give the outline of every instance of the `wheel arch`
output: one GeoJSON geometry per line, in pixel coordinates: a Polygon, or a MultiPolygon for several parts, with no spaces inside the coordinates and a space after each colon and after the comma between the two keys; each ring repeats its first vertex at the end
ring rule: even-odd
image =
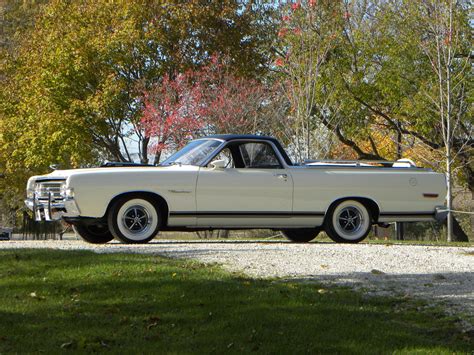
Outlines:
{"type": "Polygon", "coordinates": [[[378,203],[373,199],[368,197],[356,196],[348,196],[342,197],[336,199],[332,201],[328,207],[325,212],[325,220],[327,219],[328,213],[340,203],[347,200],[354,200],[359,202],[365,206],[369,210],[373,223],[377,223],[379,218],[380,212],[380,207],[378,203]]]}
{"type": "Polygon", "coordinates": [[[128,191],[117,195],[112,198],[109,202],[107,206],[106,211],[103,218],[107,219],[107,217],[113,204],[118,200],[125,197],[140,196],[144,197],[145,196],[151,198],[151,200],[157,203],[160,207],[159,212],[163,220],[162,225],[166,227],[169,215],[169,206],[167,201],[160,195],[154,192],[138,190],[135,191],[128,191]]]}

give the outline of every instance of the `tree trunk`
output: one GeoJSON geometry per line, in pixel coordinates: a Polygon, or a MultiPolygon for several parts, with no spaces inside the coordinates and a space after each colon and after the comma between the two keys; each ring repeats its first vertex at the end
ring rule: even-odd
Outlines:
{"type": "MultiPolygon", "coordinates": [[[[456,218],[452,215],[452,240],[450,241],[461,242],[469,242],[469,239],[466,233],[464,232],[456,218]]],[[[448,221],[447,219],[442,223],[446,226],[448,221]]]]}
{"type": "Polygon", "coordinates": [[[154,161],[153,165],[158,165],[160,161],[161,155],[161,150],[157,150],[157,152],[155,154],[154,161]]]}
{"type": "Polygon", "coordinates": [[[451,164],[450,160],[449,147],[447,150],[447,158],[446,156],[447,163],[446,172],[447,194],[447,203],[448,213],[446,221],[447,221],[447,241],[449,242],[453,241],[453,226],[452,203],[452,192],[451,169],[451,164]]]}
{"type": "Polygon", "coordinates": [[[148,164],[149,161],[148,156],[148,149],[149,137],[144,137],[141,142],[141,149],[140,154],[141,152],[140,160],[142,164],[148,164]]]}
{"type": "Polygon", "coordinates": [[[402,137],[401,126],[400,121],[397,121],[397,159],[401,159],[402,157],[402,144],[401,146],[402,141],[402,137]]]}

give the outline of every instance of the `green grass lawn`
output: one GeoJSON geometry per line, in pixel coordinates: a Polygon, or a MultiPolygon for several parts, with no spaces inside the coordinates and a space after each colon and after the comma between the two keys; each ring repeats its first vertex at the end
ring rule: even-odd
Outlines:
{"type": "Polygon", "coordinates": [[[315,352],[362,353],[465,353],[474,349],[473,341],[457,330],[452,319],[447,318],[441,311],[411,300],[380,298],[366,298],[361,294],[342,288],[328,288],[309,283],[287,282],[280,280],[255,280],[225,272],[216,266],[206,266],[193,262],[167,259],[151,255],[109,254],[96,254],[91,252],[36,250],[0,251],[0,353],[23,352],[94,352],[98,351],[128,353],[160,352],[167,353],[195,353],[256,352],[289,354],[315,352]]]}

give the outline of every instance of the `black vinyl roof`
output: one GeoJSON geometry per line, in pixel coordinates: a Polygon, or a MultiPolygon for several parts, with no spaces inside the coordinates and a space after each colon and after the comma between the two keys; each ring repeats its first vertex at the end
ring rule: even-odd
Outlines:
{"type": "Polygon", "coordinates": [[[215,134],[217,135],[212,135],[204,137],[202,138],[214,138],[223,140],[228,141],[239,139],[249,139],[262,140],[266,140],[277,141],[277,139],[273,137],[267,136],[256,135],[246,134],[215,134]]]}
{"type": "Polygon", "coordinates": [[[226,141],[239,140],[243,139],[254,140],[271,141],[277,148],[284,159],[287,165],[293,165],[293,163],[280,143],[276,138],[268,136],[253,135],[235,134],[215,134],[217,135],[212,135],[201,138],[211,138],[220,139],[226,141]]]}

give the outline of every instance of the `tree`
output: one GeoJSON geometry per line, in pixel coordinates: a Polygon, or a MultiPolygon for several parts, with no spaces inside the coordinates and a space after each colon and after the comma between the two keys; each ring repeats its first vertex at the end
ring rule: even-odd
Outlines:
{"type": "Polygon", "coordinates": [[[283,86],[291,106],[290,120],[291,124],[290,134],[295,141],[294,154],[298,160],[310,158],[314,153],[313,148],[320,138],[314,136],[319,125],[316,110],[322,115],[326,109],[325,104],[327,99],[323,93],[322,76],[322,67],[326,65],[339,37],[340,22],[342,18],[342,9],[339,2],[331,1],[309,1],[305,3],[297,2],[287,6],[283,12],[282,25],[278,33],[280,40],[278,52],[280,56],[275,60],[275,65],[283,75],[283,86]]]}
{"type": "Polygon", "coordinates": [[[470,59],[471,41],[467,41],[466,35],[470,32],[466,26],[467,20],[459,3],[452,0],[439,1],[425,0],[420,3],[418,8],[414,9],[414,26],[422,36],[418,38],[418,44],[422,52],[428,59],[434,75],[433,79],[429,81],[429,87],[425,87],[424,93],[430,103],[429,107],[437,119],[434,123],[437,131],[438,141],[442,143],[444,153],[447,187],[447,206],[448,210],[447,227],[447,238],[450,242],[453,238],[452,200],[453,176],[453,167],[456,163],[456,158],[461,156],[465,158],[469,167],[473,159],[474,142],[473,138],[474,128],[474,120],[472,114],[472,65],[470,59]],[[470,112],[471,116],[465,116],[470,112]]]}
{"type": "Polygon", "coordinates": [[[199,70],[189,70],[182,74],[175,74],[172,79],[168,76],[144,93],[143,98],[144,107],[141,123],[146,133],[154,142],[155,157],[154,164],[158,164],[163,150],[178,147],[198,134],[235,133],[259,132],[264,133],[271,131],[272,122],[278,117],[273,99],[272,91],[256,80],[239,76],[229,70],[229,58],[220,59],[216,54],[211,60],[210,64],[203,67],[199,70]]]}
{"type": "MultiPolygon", "coordinates": [[[[367,127],[374,127],[396,137],[397,157],[406,154],[447,173],[448,191],[447,200],[448,208],[452,209],[452,190],[453,177],[451,165],[464,172],[468,187],[473,190],[472,154],[473,150],[472,131],[473,124],[472,103],[472,74],[469,47],[471,37],[466,8],[460,3],[441,1],[413,1],[395,3],[373,3],[365,10],[366,16],[353,16],[348,32],[352,50],[343,56],[350,65],[339,65],[335,77],[340,79],[343,84],[339,96],[348,102],[353,102],[370,113],[367,127]],[[360,40],[364,34],[371,34],[370,40],[360,40]],[[366,18],[373,19],[364,25],[366,18]],[[438,163],[444,159],[446,164],[438,163]]],[[[452,214],[448,218],[448,240],[452,240],[452,214]]],[[[465,234],[457,227],[457,239],[465,239],[465,234]]],[[[373,151],[384,158],[388,156],[378,152],[374,143],[373,151]]],[[[349,114],[347,122],[352,122],[349,114]]]]}
{"type": "Polygon", "coordinates": [[[209,134],[236,133],[245,134],[250,132],[261,133],[269,132],[271,128],[271,121],[277,119],[274,102],[272,98],[273,89],[267,87],[256,79],[240,76],[230,71],[230,57],[221,57],[214,55],[209,64],[196,73],[195,79],[202,93],[202,114],[205,120],[205,133],[209,134]]]}
{"type": "Polygon", "coordinates": [[[199,83],[193,83],[194,72],[189,69],[186,73],[174,75],[174,79],[171,79],[169,75],[165,75],[160,83],[155,85],[149,90],[144,93],[143,100],[144,105],[143,114],[141,121],[146,137],[151,137],[154,141],[154,146],[152,147],[155,152],[154,165],[158,164],[163,151],[171,147],[179,147],[197,132],[203,126],[203,122],[201,101],[202,93],[199,83]]]}
{"type": "MultiPolygon", "coordinates": [[[[310,129],[315,132],[321,122],[343,145],[353,151],[354,157],[368,159],[393,159],[408,155],[441,171],[446,167],[437,160],[445,160],[446,147],[451,145],[451,162],[458,173],[454,177],[461,178],[459,172],[463,172],[468,187],[473,191],[472,132],[473,123],[472,86],[472,55],[469,48],[472,38],[468,17],[468,6],[462,2],[452,2],[451,21],[453,28],[449,29],[449,1],[403,1],[389,2],[381,1],[346,1],[334,2],[333,6],[339,6],[339,15],[319,17],[306,30],[308,37],[317,28],[335,26],[338,35],[318,68],[318,77],[312,79],[308,72],[292,72],[291,88],[303,86],[298,99],[305,103],[312,100],[311,111],[313,125],[310,129]],[[311,93],[303,83],[317,82],[317,88],[311,93]],[[436,16],[432,6],[445,10],[436,16]],[[440,52],[441,66],[435,60],[440,52]],[[451,119],[450,130],[447,123],[448,115],[451,119]]],[[[298,57],[280,55],[275,64],[282,66],[284,74],[292,64],[301,69],[298,57]]],[[[299,32],[286,31],[292,35],[285,37],[282,48],[287,51],[298,47],[299,32]]],[[[307,2],[293,6],[309,18],[307,14],[314,6],[324,8],[325,1],[307,2]]],[[[331,154],[347,154],[347,150],[336,147],[331,154]]],[[[293,17],[285,15],[282,20],[293,23],[293,17]]],[[[296,110],[298,105],[293,101],[292,110],[296,110]]],[[[303,134],[299,133],[300,139],[305,139],[303,134]]]]}
{"type": "Polygon", "coordinates": [[[266,28],[259,20],[268,12],[267,7],[251,3],[242,3],[230,0],[203,3],[171,1],[158,2],[149,0],[108,2],[104,0],[79,2],[67,2],[52,0],[41,6],[34,16],[34,28],[27,26],[16,39],[15,48],[2,64],[2,74],[6,73],[0,101],[0,155],[5,184],[10,183],[17,189],[16,195],[21,196],[27,176],[47,172],[51,163],[58,163],[64,168],[92,165],[99,160],[132,160],[125,141],[131,137],[137,138],[142,160],[146,155],[149,139],[141,129],[140,121],[142,108],[140,100],[143,85],[148,88],[166,75],[198,68],[209,61],[210,52],[226,53],[232,60],[232,70],[246,76],[259,76],[265,69],[266,28]]]}

